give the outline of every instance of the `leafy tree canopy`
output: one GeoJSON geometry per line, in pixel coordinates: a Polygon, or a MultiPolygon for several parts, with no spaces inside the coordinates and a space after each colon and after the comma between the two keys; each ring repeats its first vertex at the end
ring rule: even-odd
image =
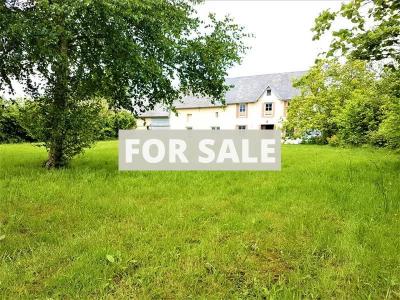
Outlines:
{"type": "Polygon", "coordinates": [[[11,88],[10,79],[15,78],[26,83],[31,94],[35,95],[42,88],[47,95],[54,91],[63,70],[67,81],[65,87],[69,97],[80,99],[90,97],[94,95],[112,98],[115,105],[133,109],[151,109],[155,103],[162,102],[168,105],[182,93],[192,92],[209,95],[219,100],[224,91],[224,78],[227,68],[239,60],[239,56],[245,48],[240,42],[243,35],[241,28],[228,20],[218,21],[212,15],[210,24],[203,24],[195,15],[194,4],[201,1],[171,0],[10,0],[2,3],[0,7],[0,30],[1,34],[0,57],[1,85],[8,84],[11,88]],[[33,84],[32,75],[40,76],[40,86],[33,84]],[[201,27],[206,27],[205,31],[200,32],[201,27]]]}
{"type": "Polygon", "coordinates": [[[376,129],[379,116],[377,112],[380,100],[378,96],[374,74],[366,69],[365,61],[350,61],[343,65],[335,59],[331,59],[318,62],[308,73],[294,84],[302,92],[299,96],[292,99],[288,113],[286,128],[297,137],[301,137],[314,131],[320,132],[322,142],[326,142],[328,138],[341,133],[343,138],[348,138],[348,142],[352,144],[360,144],[365,142],[363,139],[370,130],[376,129]],[[348,137],[349,132],[354,136],[348,137]]]}
{"type": "Polygon", "coordinates": [[[330,49],[326,54],[331,57],[336,54],[343,55],[349,55],[350,58],[376,62],[379,61],[388,66],[398,68],[400,61],[400,1],[396,0],[353,0],[343,3],[339,11],[324,10],[316,19],[313,29],[314,35],[313,40],[319,40],[323,34],[331,28],[335,20],[341,17],[350,21],[350,26],[333,31],[333,38],[330,49]]]}
{"type": "Polygon", "coordinates": [[[294,84],[301,90],[301,95],[292,100],[289,110],[286,125],[289,134],[298,137],[308,136],[312,133],[318,132],[322,134],[318,140],[323,143],[360,145],[369,144],[398,148],[400,144],[399,124],[400,120],[399,74],[400,52],[400,0],[351,0],[343,3],[338,11],[325,10],[317,17],[313,29],[314,35],[313,39],[317,40],[331,28],[335,28],[332,33],[333,36],[329,51],[325,53],[326,58],[317,60],[315,66],[302,78],[294,84]],[[370,67],[383,66],[378,78],[370,67]],[[339,62],[338,57],[345,57],[344,63],[339,62]],[[345,18],[349,22],[342,22],[345,18]]]}
{"type": "Polygon", "coordinates": [[[318,61],[305,76],[297,80],[294,84],[300,91],[300,95],[292,99],[289,107],[287,120],[285,126],[288,136],[304,138],[316,133],[321,134],[314,140],[315,142],[359,146],[365,144],[395,148],[400,148],[400,78],[398,70],[386,69],[379,78],[367,66],[367,62],[358,60],[349,60],[343,64],[336,57],[318,61]]]}
{"type": "MultiPolygon", "coordinates": [[[[192,0],[5,0],[0,3],[0,89],[11,88],[13,80],[24,83],[33,99],[39,99],[46,108],[39,110],[48,113],[42,119],[46,146],[49,150],[49,167],[62,165],[66,163],[64,137],[68,134],[74,135],[73,130],[68,124],[78,122],[67,119],[78,110],[87,106],[74,103],[97,97],[107,98],[112,106],[126,108],[137,114],[145,110],[152,109],[157,102],[171,107],[172,101],[187,93],[208,95],[215,100],[220,100],[228,87],[223,84],[227,69],[239,61],[246,48],[242,42],[245,35],[243,29],[227,18],[218,21],[212,14],[207,24],[196,16],[195,5],[202,1],[192,0]]],[[[82,147],[75,147],[75,154],[88,144],[83,142],[82,147]]]]}

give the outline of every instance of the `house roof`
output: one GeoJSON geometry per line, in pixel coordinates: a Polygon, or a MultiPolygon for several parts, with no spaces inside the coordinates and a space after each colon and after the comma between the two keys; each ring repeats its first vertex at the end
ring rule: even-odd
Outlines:
{"type": "Polygon", "coordinates": [[[169,111],[167,108],[160,104],[155,105],[155,106],[153,110],[145,112],[141,114],[140,113],[140,117],[146,118],[151,117],[169,117],[170,112],[169,111]]]}
{"type": "MultiPolygon", "coordinates": [[[[226,84],[232,86],[225,95],[225,104],[249,103],[256,102],[263,94],[268,87],[270,87],[274,94],[281,100],[289,100],[300,93],[299,91],[293,87],[292,80],[300,77],[306,73],[306,71],[300,71],[296,72],[278,73],[231,78],[226,78],[226,84]]],[[[185,96],[183,99],[175,101],[174,105],[177,109],[190,108],[217,107],[222,105],[220,102],[212,103],[210,97],[185,96]]],[[[144,114],[141,117],[146,117],[167,116],[163,110],[159,108],[144,114]]]]}

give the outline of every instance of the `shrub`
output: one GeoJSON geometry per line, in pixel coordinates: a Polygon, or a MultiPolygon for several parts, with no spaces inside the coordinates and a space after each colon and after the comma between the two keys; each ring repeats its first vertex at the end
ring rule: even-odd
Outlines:
{"type": "Polygon", "coordinates": [[[378,134],[381,138],[385,140],[385,145],[390,148],[395,149],[400,149],[400,98],[396,99],[397,103],[393,103],[385,112],[385,117],[383,121],[380,125],[378,132],[378,134]]]}
{"type": "Polygon", "coordinates": [[[336,121],[338,125],[338,134],[342,142],[346,144],[358,146],[369,144],[371,135],[378,130],[379,125],[381,121],[381,109],[382,103],[374,92],[368,93],[364,91],[357,90],[352,93],[350,98],[346,103],[341,111],[337,113],[336,121]]]}
{"type": "Polygon", "coordinates": [[[323,145],[327,143],[327,139],[326,138],[319,130],[310,130],[312,131],[308,131],[301,139],[303,144],[312,144],[323,145]]]}
{"type": "MultiPolygon", "coordinates": [[[[79,148],[83,146],[82,140],[86,139],[89,141],[84,146],[89,145],[96,140],[114,139],[118,137],[118,129],[133,129],[136,125],[135,119],[131,113],[125,110],[110,110],[106,102],[102,99],[92,99],[68,104],[67,113],[64,119],[64,127],[60,129],[65,136],[66,129],[72,129],[71,134],[66,135],[66,143],[69,145],[76,143],[76,146],[71,146],[70,156],[79,152],[79,148]],[[78,124],[80,120],[84,121],[82,125],[78,124]]],[[[49,133],[49,128],[48,123],[52,120],[46,120],[46,116],[49,115],[50,106],[47,99],[43,98],[35,101],[27,100],[12,101],[0,98],[0,143],[9,143],[41,141],[46,140],[49,133]]]]}
{"type": "Polygon", "coordinates": [[[27,142],[31,142],[35,140],[31,137],[30,137],[26,129],[21,125],[20,114],[21,107],[24,105],[22,101],[15,101],[5,100],[0,98],[0,143],[10,143],[27,142]]]}
{"type": "Polygon", "coordinates": [[[339,137],[336,135],[331,136],[333,137],[328,137],[327,140],[329,145],[335,147],[337,147],[341,145],[341,143],[339,137]]]}
{"type": "Polygon", "coordinates": [[[118,137],[118,131],[125,129],[131,129],[135,127],[136,123],[135,119],[131,113],[125,110],[117,110],[115,111],[106,109],[108,110],[103,111],[102,118],[102,125],[99,138],[103,140],[114,139],[118,137]]]}
{"type": "Polygon", "coordinates": [[[379,86],[380,91],[384,96],[384,103],[382,107],[383,111],[383,120],[379,127],[378,132],[379,137],[385,141],[385,146],[394,149],[400,149],[400,70],[387,70],[382,79],[379,86]]]}
{"type": "Polygon", "coordinates": [[[294,82],[294,86],[300,89],[300,95],[292,99],[289,107],[287,120],[284,127],[287,132],[292,133],[294,137],[301,137],[305,143],[323,143],[327,141],[331,144],[339,143],[345,145],[359,146],[366,145],[373,145],[381,147],[400,148],[400,70],[385,69],[379,78],[366,66],[365,62],[348,60],[345,64],[341,64],[337,59],[332,59],[318,62],[306,75],[294,82]],[[321,132],[321,137],[310,135],[313,130],[321,132]]]}
{"type": "Polygon", "coordinates": [[[370,136],[370,142],[372,146],[379,147],[387,147],[387,139],[384,134],[383,134],[379,131],[375,131],[377,132],[373,132],[370,136]]]}

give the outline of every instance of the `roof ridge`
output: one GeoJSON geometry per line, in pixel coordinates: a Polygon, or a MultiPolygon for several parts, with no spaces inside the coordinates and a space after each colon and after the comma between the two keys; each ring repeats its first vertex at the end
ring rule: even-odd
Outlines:
{"type": "Polygon", "coordinates": [[[249,75],[245,76],[231,77],[226,77],[226,79],[237,79],[244,78],[259,77],[269,75],[280,75],[284,74],[299,73],[306,72],[309,70],[303,70],[301,71],[297,71],[281,72],[269,73],[261,74],[249,75]]]}

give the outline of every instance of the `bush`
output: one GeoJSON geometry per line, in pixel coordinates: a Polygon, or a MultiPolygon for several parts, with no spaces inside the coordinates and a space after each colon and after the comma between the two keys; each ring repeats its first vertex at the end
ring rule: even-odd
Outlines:
{"type": "Polygon", "coordinates": [[[397,103],[394,103],[388,107],[388,108],[385,112],[385,117],[383,121],[380,125],[378,132],[378,134],[381,138],[385,140],[385,145],[390,148],[395,149],[400,149],[400,98],[396,99],[397,103]]]}
{"type": "Polygon", "coordinates": [[[0,98],[0,143],[12,143],[27,142],[31,142],[36,141],[31,137],[30,137],[27,131],[21,124],[21,116],[20,112],[21,108],[24,104],[21,100],[20,102],[15,101],[5,100],[0,98]]]}
{"type": "Polygon", "coordinates": [[[341,111],[337,115],[336,119],[338,126],[338,134],[342,142],[349,145],[358,146],[364,145],[370,143],[371,137],[378,129],[381,119],[381,111],[382,103],[375,93],[372,92],[369,94],[364,91],[357,90],[353,92],[350,98],[346,103],[341,111]]]}
{"type": "Polygon", "coordinates": [[[337,147],[341,145],[341,142],[338,136],[336,135],[331,136],[333,137],[328,137],[327,139],[328,143],[330,146],[337,147]]]}
{"type": "Polygon", "coordinates": [[[384,103],[382,107],[383,111],[383,120],[379,127],[378,131],[378,135],[385,141],[385,146],[394,149],[400,149],[400,70],[388,70],[383,78],[380,83],[379,90],[380,88],[381,93],[385,95],[384,99],[384,103]]]}
{"type": "Polygon", "coordinates": [[[302,144],[309,144],[324,145],[327,143],[327,139],[326,138],[320,131],[316,130],[312,130],[308,132],[301,138],[302,140],[302,144]]]}
{"type": "Polygon", "coordinates": [[[313,143],[317,144],[327,142],[333,145],[337,144],[354,146],[373,145],[381,147],[400,148],[400,70],[385,69],[379,78],[366,66],[365,62],[348,60],[345,64],[341,64],[337,59],[318,61],[317,63],[304,77],[294,82],[294,86],[300,89],[300,95],[292,99],[289,107],[287,120],[284,128],[295,137],[301,137],[304,143],[313,143]],[[314,131],[321,131],[321,138],[308,133],[314,131]]]}
{"type": "Polygon", "coordinates": [[[118,130],[130,129],[135,128],[136,124],[135,119],[131,113],[125,110],[119,110],[115,111],[109,110],[104,110],[102,117],[102,127],[100,131],[100,139],[105,140],[110,139],[114,139],[118,137],[118,130]]]}
{"type": "Polygon", "coordinates": [[[372,146],[379,147],[387,147],[387,139],[385,136],[385,135],[378,131],[374,132],[370,135],[370,142],[372,146]]]}

